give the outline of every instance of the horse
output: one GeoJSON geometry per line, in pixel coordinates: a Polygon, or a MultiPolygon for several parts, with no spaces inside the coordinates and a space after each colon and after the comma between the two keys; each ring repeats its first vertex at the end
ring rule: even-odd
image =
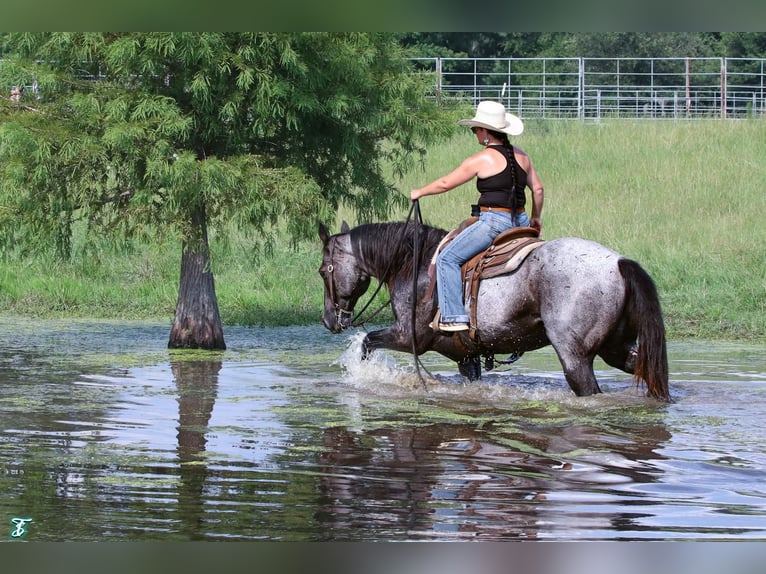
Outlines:
{"type": "Polygon", "coordinates": [[[665,326],[655,282],[640,264],[594,241],[576,237],[562,237],[543,241],[514,272],[480,280],[476,303],[476,338],[469,337],[468,331],[444,333],[431,327],[439,304],[428,273],[429,262],[447,231],[410,221],[370,223],[351,228],[344,221],[339,234],[332,234],[320,223],[319,236],[323,243],[323,258],[319,271],[324,283],[323,325],[330,331],[338,334],[351,326],[355,306],[374,278],[387,288],[395,323],[389,327],[367,333],[362,344],[363,359],[376,349],[386,349],[419,355],[432,350],[456,362],[460,373],[472,382],[481,378],[482,356],[489,366],[498,352],[516,357],[526,352],[553,345],[569,387],[579,397],[601,393],[593,368],[594,356],[600,356],[608,365],[633,375],[637,384],[645,384],[647,396],[670,403],[665,326]]]}

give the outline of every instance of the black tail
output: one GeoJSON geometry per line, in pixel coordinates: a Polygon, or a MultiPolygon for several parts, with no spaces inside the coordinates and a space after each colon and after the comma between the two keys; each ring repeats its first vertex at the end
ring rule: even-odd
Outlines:
{"type": "Polygon", "coordinates": [[[620,259],[618,266],[626,284],[626,309],[630,322],[636,326],[638,331],[638,348],[634,376],[637,382],[645,381],[649,395],[663,401],[671,402],[668,384],[668,367],[665,328],[658,295],[654,282],[645,270],[636,262],[629,259],[620,259]]]}

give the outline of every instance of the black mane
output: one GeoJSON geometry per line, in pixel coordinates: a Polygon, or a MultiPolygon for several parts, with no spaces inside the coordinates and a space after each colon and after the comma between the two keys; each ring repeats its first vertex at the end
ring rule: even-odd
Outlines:
{"type": "Polygon", "coordinates": [[[420,260],[427,265],[436,247],[447,231],[426,225],[417,225],[411,222],[365,223],[350,230],[351,245],[355,256],[365,262],[373,276],[380,278],[384,277],[388,279],[395,275],[403,274],[411,278],[414,245],[413,238],[418,236],[420,260]]]}

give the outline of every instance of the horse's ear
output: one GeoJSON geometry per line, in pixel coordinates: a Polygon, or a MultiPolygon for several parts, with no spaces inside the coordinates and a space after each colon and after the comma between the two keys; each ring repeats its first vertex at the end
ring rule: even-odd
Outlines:
{"type": "Polygon", "coordinates": [[[327,243],[328,239],[329,239],[330,235],[328,230],[324,224],[320,222],[318,227],[319,235],[323,243],[327,243]]]}
{"type": "Polygon", "coordinates": [[[350,227],[349,226],[345,220],[343,220],[341,226],[341,233],[347,233],[350,231],[350,227]]]}

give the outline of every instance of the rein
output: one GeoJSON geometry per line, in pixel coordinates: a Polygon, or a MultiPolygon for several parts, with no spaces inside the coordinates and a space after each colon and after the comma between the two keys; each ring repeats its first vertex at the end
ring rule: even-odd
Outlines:
{"type": "MultiPolygon", "coordinates": [[[[422,219],[419,206],[419,200],[415,199],[409,214],[415,213],[414,219],[415,227],[413,235],[413,276],[411,314],[411,320],[412,332],[411,336],[412,344],[412,352],[418,377],[427,393],[428,389],[424,379],[420,371],[421,366],[430,378],[434,378],[422,363],[417,353],[416,334],[417,300],[418,273],[420,266],[420,233],[422,225],[422,219]]],[[[408,214],[408,221],[410,216],[408,214]]]]}

